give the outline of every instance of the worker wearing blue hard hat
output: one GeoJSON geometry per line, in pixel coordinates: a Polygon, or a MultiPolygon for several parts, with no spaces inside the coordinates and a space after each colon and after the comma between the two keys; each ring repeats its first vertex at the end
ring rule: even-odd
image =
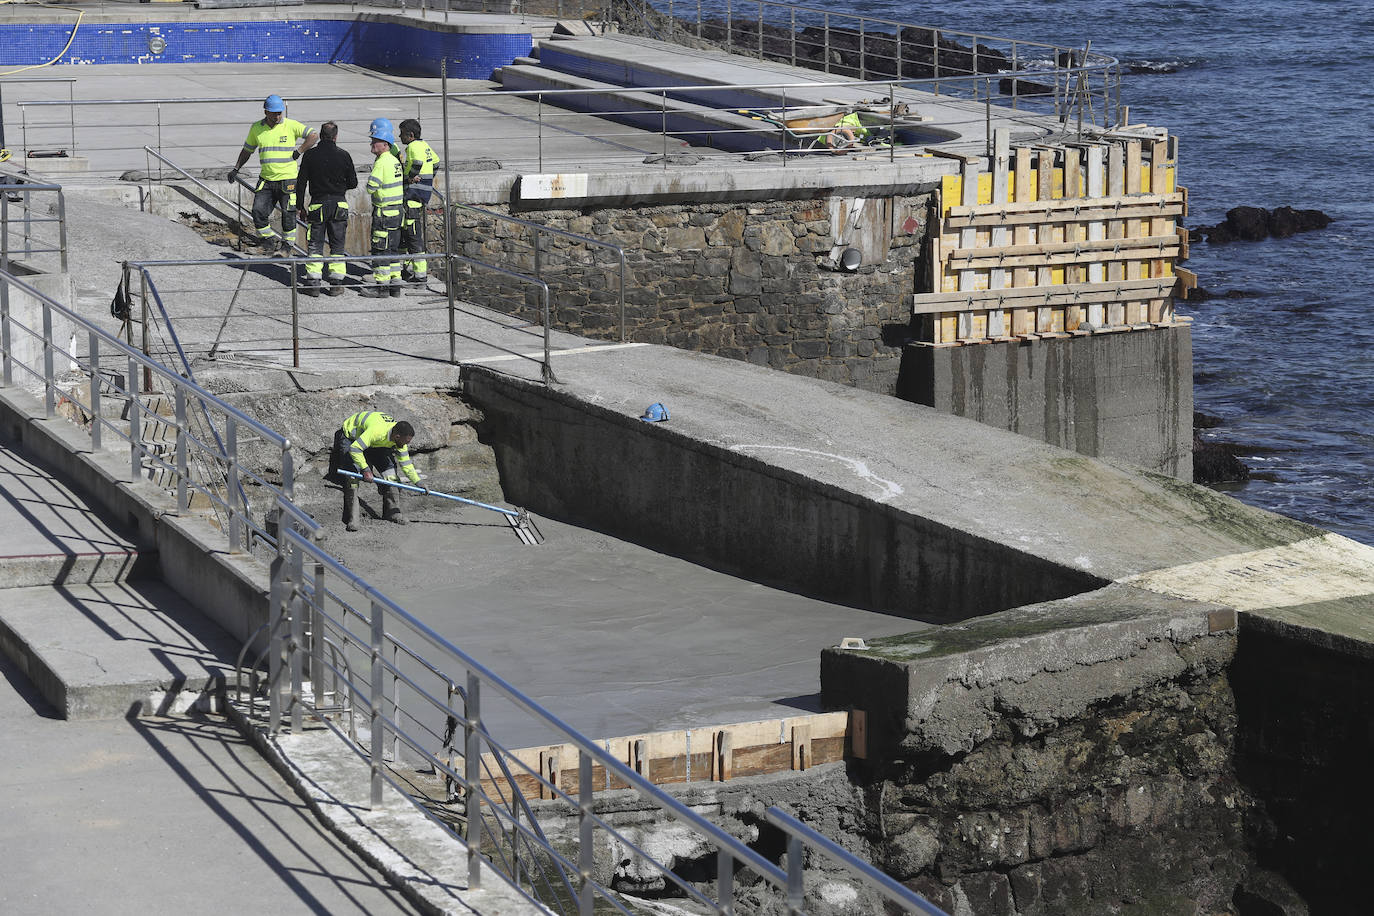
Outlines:
{"type": "Polygon", "coordinates": [[[296,229],[296,182],[298,175],[298,161],[303,153],[313,147],[317,139],[317,133],[302,123],[286,117],[284,100],[278,94],[271,94],[263,102],[263,118],[252,125],[234,167],[228,173],[229,182],[236,182],[240,170],[254,151],[258,152],[260,164],[259,180],[254,188],[252,213],[258,244],[270,249],[292,250],[288,238],[296,229]],[[273,210],[279,208],[281,212],[282,237],[272,227],[270,221],[273,210]]]}
{"type": "Polygon", "coordinates": [[[391,122],[384,118],[376,118],[370,126],[371,151],[375,158],[366,187],[372,202],[371,255],[391,255],[392,259],[380,258],[373,262],[373,284],[359,291],[367,297],[402,296],[399,256],[399,238],[403,218],[404,194],[402,166],[394,150],[395,136],[391,122]]]}

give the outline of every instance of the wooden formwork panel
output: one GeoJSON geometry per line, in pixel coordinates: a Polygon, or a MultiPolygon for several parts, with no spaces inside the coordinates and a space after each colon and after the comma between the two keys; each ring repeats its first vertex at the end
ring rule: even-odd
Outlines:
{"type": "Polygon", "coordinates": [[[925,317],[923,343],[946,345],[1133,329],[1174,323],[1173,298],[1180,279],[1176,263],[1187,258],[1187,235],[1180,222],[1186,214],[1186,190],[1176,187],[1176,141],[1134,138],[1010,148],[1008,131],[997,130],[991,158],[965,158],[959,174],[946,176],[937,194],[939,219],[930,252],[934,292],[913,296],[913,314],[925,317]]]}

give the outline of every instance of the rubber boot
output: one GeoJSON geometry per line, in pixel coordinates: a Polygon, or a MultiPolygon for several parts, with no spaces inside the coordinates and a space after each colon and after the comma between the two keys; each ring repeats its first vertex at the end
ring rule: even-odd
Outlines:
{"type": "Polygon", "coordinates": [[[343,515],[342,519],[348,532],[355,532],[359,530],[359,519],[358,492],[357,487],[346,482],[343,488],[344,502],[343,515]]]}
{"type": "Polygon", "coordinates": [[[385,520],[401,525],[407,524],[407,520],[401,510],[399,493],[393,488],[384,486],[382,494],[383,509],[382,514],[385,520]]]}

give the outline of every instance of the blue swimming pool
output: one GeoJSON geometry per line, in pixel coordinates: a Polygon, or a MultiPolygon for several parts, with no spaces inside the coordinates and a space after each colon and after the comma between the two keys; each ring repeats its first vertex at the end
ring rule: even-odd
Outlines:
{"type": "Polygon", "coordinates": [[[301,20],[99,23],[82,23],[72,39],[72,25],[48,23],[0,26],[0,66],[23,66],[43,63],[63,54],[57,65],[148,63],[347,63],[404,75],[438,77],[441,60],[447,58],[449,76],[456,79],[487,79],[495,69],[532,52],[532,33],[513,24],[510,32],[429,29],[397,22],[362,20],[305,19],[301,20]],[[62,53],[70,37],[72,46],[62,53]]]}

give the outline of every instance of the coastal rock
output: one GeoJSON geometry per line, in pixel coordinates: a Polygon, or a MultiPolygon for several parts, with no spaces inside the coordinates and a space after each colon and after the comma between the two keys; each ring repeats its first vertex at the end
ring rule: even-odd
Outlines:
{"type": "Polygon", "coordinates": [[[1193,482],[1200,484],[1208,484],[1228,482],[1239,482],[1249,479],[1250,468],[1234,454],[1231,447],[1224,443],[1211,442],[1195,437],[1193,444],[1193,482]]]}
{"type": "Polygon", "coordinates": [[[1211,243],[1222,243],[1239,240],[1256,241],[1271,237],[1286,238],[1298,233],[1324,228],[1331,223],[1331,218],[1321,211],[1313,209],[1297,210],[1285,205],[1272,211],[1260,207],[1242,206],[1230,209],[1224,221],[1214,226],[1200,228],[1190,232],[1190,238],[1204,238],[1211,243]]]}

